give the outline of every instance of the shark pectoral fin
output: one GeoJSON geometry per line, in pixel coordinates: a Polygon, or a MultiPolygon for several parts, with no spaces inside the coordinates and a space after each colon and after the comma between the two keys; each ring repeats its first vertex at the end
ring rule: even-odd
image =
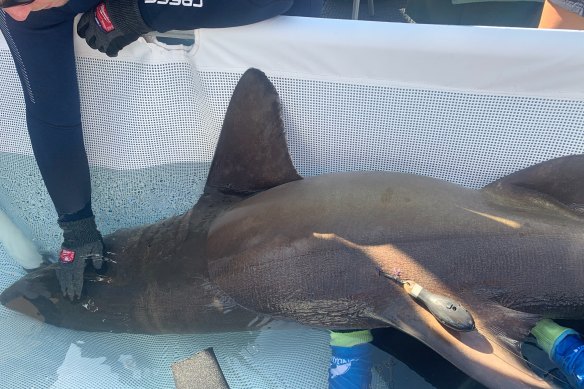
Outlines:
{"type": "Polygon", "coordinates": [[[531,330],[538,321],[542,319],[541,315],[526,313],[507,308],[495,303],[484,303],[475,305],[474,311],[481,319],[482,330],[492,334],[511,352],[516,355],[520,355],[521,345],[522,341],[528,337],[531,330]]]}
{"type": "MultiPolygon", "coordinates": [[[[500,339],[501,333],[497,329],[492,330],[490,317],[485,317],[482,311],[470,310],[474,317],[477,329],[470,332],[459,332],[450,330],[443,326],[426,310],[419,305],[411,303],[407,309],[402,309],[387,315],[387,322],[421,341],[453,364],[465,373],[488,387],[497,388],[553,388],[550,383],[541,379],[528,368],[520,355],[516,353],[515,348],[500,339]]],[[[527,328],[531,323],[520,324],[522,328],[527,328]]],[[[509,324],[514,321],[518,322],[515,317],[509,324]]],[[[496,314],[494,316],[502,317],[496,314]]]]}
{"type": "Polygon", "coordinates": [[[522,312],[507,308],[495,303],[483,304],[478,310],[480,316],[485,318],[481,324],[484,333],[492,333],[495,337],[497,343],[508,350],[513,354],[517,356],[521,356],[520,361],[539,377],[546,377],[550,384],[557,383],[563,383],[567,385],[565,378],[562,374],[556,371],[556,367],[544,351],[537,347],[534,338],[528,339],[530,332],[543,317],[539,315],[522,312]]]}
{"type": "Polygon", "coordinates": [[[245,72],[236,86],[227,110],[206,185],[206,193],[211,188],[227,194],[243,194],[259,192],[288,182],[301,179],[294,167],[287,147],[279,97],[275,88],[263,72],[252,68],[245,72]]]}
{"type": "Polygon", "coordinates": [[[504,177],[484,187],[483,191],[494,195],[502,202],[508,205],[523,208],[527,206],[549,208],[563,208],[578,216],[584,216],[584,154],[558,158],[537,164],[504,177]]]}

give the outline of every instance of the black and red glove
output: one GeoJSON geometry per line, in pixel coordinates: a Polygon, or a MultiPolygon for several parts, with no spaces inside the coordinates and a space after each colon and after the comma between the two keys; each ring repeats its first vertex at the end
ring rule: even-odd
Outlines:
{"type": "Polygon", "coordinates": [[[99,4],[92,10],[87,12],[82,15],[77,26],[77,32],[80,37],[85,39],[89,46],[106,54],[111,57],[115,57],[121,49],[138,39],[140,36],[153,30],[143,21],[138,5],[137,0],[106,0],[99,4]]]}
{"type": "Polygon", "coordinates": [[[84,271],[88,261],[91,260],[91,262],[96,269],[101,269],[103,262],[104,247],[101,234],[97,229],[93,216],[79,220],[66,222],[59,221],[59,225],[63,230],[63,241],[59,257],[59,265],[56,270],[57,277],[59,281],[63,295],[69,297],[72,301],[76,298],[81,297],[84,277],[84,271]]]}

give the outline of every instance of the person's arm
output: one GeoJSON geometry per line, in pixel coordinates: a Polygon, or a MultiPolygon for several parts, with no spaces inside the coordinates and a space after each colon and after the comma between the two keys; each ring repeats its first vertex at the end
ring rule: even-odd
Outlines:
{"type": "MultiPolygon", "coordinates": [[[[84,38],[91,47],[105,53],[109,56],[116,56],[121,49],[137,39],[142,35],[150,31],[187,30],[201,28],[220,28],[245,25],[265,20],[284,13],[292,7],[294,0],[216,0],[212,1],[192,0],[105,0],[94,9],[83,14],[77,26],[77,31],[80,37],[84,38]]],[[[316,0],[300,0],[300,2],[313,2],[316,0]]]]}
{"type": "Polygon", "coordinates": [[[22,86],[25,100],[27,125],[34,154],[42,176],[59,218],[59,224],[64,232],[64,239],[58,276],[64,293],[73,298],[81,294],[86,257],[93,256],[96,265],[100,267],[103,251],[101,236],[95,225],[91,208],[91,189],[88,162],[83,140],[80,109],[80,102],[73,46],[73,14],[64,7],[31,13],[25,21],[17,21],[0,11],[0,27],[10,47],[22,86]]]}
{"type": "Polygon", "coordinates": [[[539,28],[544,29],[565,29],[584,30],[584,0],[546,0],[543,9],[540,21],[539,28]]]}

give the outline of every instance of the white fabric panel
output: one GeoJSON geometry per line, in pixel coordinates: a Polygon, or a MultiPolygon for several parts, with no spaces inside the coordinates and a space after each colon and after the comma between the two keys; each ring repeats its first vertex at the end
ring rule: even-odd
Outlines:
{"type": "Polygon", "coordinates": [[[2,140],[0,143],[0,152],[18,153],[23,154],[32,155],[32,148],[28,134],[26,130],[25,107],[24,99],[22,90],[12,58],[2,34],[0,32],[0,85],[1,89],[0,98],[0,102],[2,109],[0,116],[0,128],[2,140]]]}
{"type": "MultiPolygon", "coordinates": [[[[473,137],[485,137],[485,130],[505,141],[484,151],[493,163],[494,172],[471,171],[471,175],[484,177],[480,183],[468,183],[468,177],[454,181],[476,186],[525,165],[568,153],[581,152],[576,134],[582,130],[582,103],[584,99],[584,41],[580,32],[446,26],[434,26],[290,17],[280,17],[250,26],[196,32],[197,43],[193,48],[173,47],[138,41],[113,59],[91,49],[80,38],[76,40],[87,148],[91,164],[114,169],[133,169],[178,162],[207,162],[211,159],[226,104],[239,75],[248,67],[255,66],[267,72],[281,90],[285,113],[288,136],[293,157],[304,174],[316,174],[333,170],[354,170],[356,166],[346,152],[364,147],[361,160],[372,161],[401,149],[401,161],[384,159],[377,165],[360,168],[408,171],[453,179],[452,175],[419,165],[439,156],[466,176],[466,158],[474,158],[482,147],[473,137]],[[519,148],[528,156],[529,144],[539,150],[522,164],[514,158],[501,161],[499,155],[509,155],[519,148]],[[568,147],[557,147],[557,131],[571,133],[568,147]],[[339,142],[343,133],[360,143],[339,142]],[[439,140],[430,151],[424,145],[430,140],[439,140]],[[322,147],[338,149],[327,155],[319,151],[322,147]],[[527,133],[541,133],[543,138],[523,137],[527,133]]],[[[32,155],[25,127],[21,91],[8,52],[4,49],[0,54],[5,71],[0,76],[5,92],[0,101],[8,110],[2,124],[8,141],[0,142],[0,151],[32,155]]]]}
{"type": "Polygon", "coordinates": [[[274,75],[282,75],[339,82],[376,85],[388,85],[414,88],[517,95],[567,99],[584,99],[584,33],[575,31],[543,30],[510,28],[428,25],[288,17],[280,17],[250,26],[232,29],[198,31],[199,44],[195,56],[198,69],[204,71],[240,71],[252,64],[274,75]]]}
{"type": "MultiPolygon", "coordinates": [[[[267,72],[321,79],[353,81],[360,83],[389,83],[413,87],[515,94],[553,98],[583,99],[584,67],[584,32],[576,31],[525,29],[516,28],[428,25],[292,17],[283,16],[249,26],[223,29],[202,29],[195,32],[197,44],[189,53],[177,46],[173,49],[147,43],[142,39],[121,52],[115,60],[148,63],[171,63],[195,56],[197,69],[204,71],[222,70],[240,72],[250,66],[250,62],[267,72]]],[[[82,39],[76,38],[76,51],[80,57],[112,60],[103,54],[89,48],[82,39]]],[[[9,49],[0,33],[0,51],[9,49]]]]}

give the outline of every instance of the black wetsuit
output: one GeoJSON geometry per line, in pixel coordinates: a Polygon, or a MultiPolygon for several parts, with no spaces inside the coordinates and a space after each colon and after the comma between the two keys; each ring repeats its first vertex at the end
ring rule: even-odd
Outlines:
{"type": "MultiPolygon", "coordinates": [[[[65,6],[31,13],[24,22],[17,22],[0,10],[0,27],[10,47],[22,85],[26,104],[26,114],[28,129],[35,157],[46,186],[60,219],[66,221],[81,219],[91,215],[91,189],[88,163],[83,140],[80,109],[80,101],[73,45],[73,20],[75,15],[92,9],[102,0],[70,0],[65,6]]],[[[138,0],[144,22],[154,30],[161,31],[184,29],[223,27],[247,24],[277,16],[271,4],[282,0],[203,0],[191,0],[194,5],[203,3],[202,7],[178,5],[172,5],[173,1],[138,0]]],[[[324,0],[297,0],[287,14],[310,16],[318,16],[324,0]]]]}

